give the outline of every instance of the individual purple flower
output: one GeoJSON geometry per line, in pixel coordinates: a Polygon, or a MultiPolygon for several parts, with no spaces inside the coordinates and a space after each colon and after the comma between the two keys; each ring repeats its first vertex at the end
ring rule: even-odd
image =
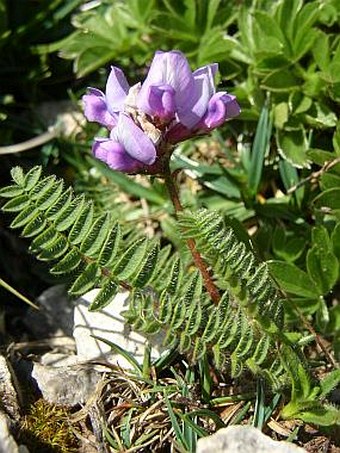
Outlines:
{"type": "Polygon", "coordinates": [[[111,129],[117,124],[118,116],[119,112],[124,110],[124,103],[129,91],[129,86],[123,73],[119,68],[112,67],[111,72],[108,78],[106,86],[105,95],[101,90],[94,88],[89,88],[87,94],[83,96],[84,112],[87,119],[98,123],[111,129]]]}
{"type": "Polygon", "coordinates": [[[108,110],[106,99],[103,92],[95,88],[89,88],[87,94],[83,96],[84,111],[86,118],[90,121],[98,122],[100,124],[110,129],[116,125],[116,120],[115,116],[111,114],[108,110]]]}
{"type": "Polygon", "coordinates": [[[240,108],[235,96],[228,94],[224,92],[220,92],[214,94],[209,100],[206,112],[197,126],[198,131],[201,128],[207,132],[222,125],[225,122],[226,118],[230,119],[235,117],[240,114],[240,108]]]}
{"type": "Polygon", "coordinates": [[[139,170],[154,163],[156,159],[156,149],[151,139],[135,123],[129,116],[124,113],[120,113],[116,127],[112,130],[108,139],[102,138],[95,139],[93,150],[95,157],[103,161],[111,168],[123,172],[134,173],[139,170]]]}
{"type": "Polygon", "coordinates": [[[194,128],[199,122],[207,110],[209,101],[215,92],[214,77],[216,73],[218,66],[217,64],[212,64],[203,67],[193,72],[194,85],[190,96],[190,100],[185,109],[179,117],[179,122],[189,129],[194,128]]]}
{"type": "Polygon", "coordinates": [[[162,52],[158,50],[155,54],[144,83],[135,85],[130,88],[121,69],[113,67],[107,82],[105,94],[92,87],[83,98],[85,115],[89,121],[95,121],[111,130],[110,139],[96,139],[93,149],[96,157],[106,162],[110,167],[121,171],[133,173],[138,172],[162,173],[162,166],[170,156],[174,144],[192,137],[209,132],[240,113],[240,109],[235,97],[224,92],[216,93],[214,78],[218,68],[217,64],[206,65],[192,72],[185,56],[179,51],[162,52]]]}
{"type": "Polygon", "coordinates": [[[104,162],[111,168],[115,170],[123,172],[132,173],[136,172],[143,167],[142,163],[130,157],[121,144],[110,139],[100,138],[96,138],[93,147],[93,153],[96,158],[104,162]]]}
{"type": "Polygon", "coordinates": [[[149,87],[147,101],[144,106],[141,110],[151,116],[156,117],[162,122],[168,122],[173,119],[176,111],[175,93],[175,89],[169,85],[165,84],[158,85],[153,85],[149,87]]]}
{"type": "Polygon", "coordinates": [[[214,94],[210,99],[205,113],[199,122],[191,129],[188,128],[180,123],[173,126],[169,131],[166,138],[171,143],[177,143],[188,139],[195,136],[208,133],[225,122],[226,118],[230,119],[239,115],[240,113],[240,108],[235,96],[222,92],[214,94]]]}

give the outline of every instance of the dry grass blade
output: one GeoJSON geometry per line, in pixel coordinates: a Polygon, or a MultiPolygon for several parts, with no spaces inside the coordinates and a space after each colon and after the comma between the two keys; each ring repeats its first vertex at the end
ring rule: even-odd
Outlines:
{"type": "Polygon", "coordinates": [[[165,391],[169,401],[176,406],[176,410],[184,414],[190,410],[189,406],[182,401],[181,387],[174,379],[166,378],[153,381],[147,381],[131,372],[123,370],[118,367],[110,366],[110,370],[98,385],[95,393],[87,405],[72,417],[72,423],[83,422],[88,417],[95,435],[99,442],[102,432],[106,437],[106,441],[110,446],[110,451],[131,453],[135,452],[168,451],[174,443],[176,436],[165,404],[165,391]],[[95,420],[93,420],[94,414],[95,409],[95,420]]]}

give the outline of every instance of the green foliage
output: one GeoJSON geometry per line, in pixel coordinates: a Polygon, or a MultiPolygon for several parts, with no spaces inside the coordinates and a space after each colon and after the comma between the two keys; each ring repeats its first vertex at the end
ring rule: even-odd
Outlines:
{"type": "Polygon", "coordinates": [[[337,19],[340,11],[338,6],[326,2],[321,4],[316,1],[307,3],[291,0],[280,0],[272,3],[270,9],[266,11],[254,8],[253,14],[249,14],[247,7],[242,7],[238,19],[239,39],[231,53],[236,60],[247,62],[254,77],[247,87],[248,96],[257,92],[259,86],[272,94],[274,123],[276,130],[276,139],[279,151],[285,158],[298,167],[309,166],[309,160],[306,154],[308,143],[306,132],[315,129],[325,129],[335,127],[337,120],[333,102],[338,100],[337,79],[334,75],[334,68],[339,66],[339,42],[331,27],[337,19]],[[332,12],[328,17],[325,11],[332,12]]]}
{"type": "MultiPolygon", "coordinates": [[[[99,291],[90,309],[99,310],[112,301],[119,288],[129,289],[130,303],[124,317],[135,329],[151,335],[165,330],[165,344],[189,356],[193,362],[203,362],[208,355],[212,355],[216,368],[221,369],[229,366],[232,376],[239,377],[245,367],[269,381],[275,390],[290,382],[292,386],[292,400],[285,412],[286,416],[300,410],[315,394],[299,348],[290,339],[284,323],[284,312],[281,296],[270,276],[266,262],[258,262],[250,244],[239,240],[230,226],[226,226],[218,213],[201,210],[195,213],[186,212],[179,215],[178,226],[184,239],[194,239],[198,250],[211,268],[217,285],[222,295],[218,305],[213,304],[203,286],[201,274],[196,270],[184,273],[184,267],[188,265],[174,253],[169,256],[169,247],[161,248],[158,241],[132,237],[106,212],[95,212],[93,205],[82,196],[75,196],[70,188],[65,190],[63,182],[52,176],[41,177],[41,167],[34,167],[25,174],[19,166],[12,169],[13,185],[2,188],[0,194],[6,200],[1,210],[15,215],[10,227],[21,229],[22,235],[31,239],[30,250],[41,260],[51,262],[51,273],[58,275],[68,275],[71,295],[79,296],[96,287],[99,291]]],[[[330,253],[332,242],[324,228],[316,228],[313,232],[313,242],[317,252],[311,257],[307,254],[310,272],[330,253]]],[[[306,285],[307,294],[313,281],[320,294],[328,290],[332,280],[300,274],[304,276],[297,286],[305,279],[310,279],[306,285]]],[[[323,397],[337,383],[337,374],[320,386],[323,397]]],[[[206,379],[205,392],[209,394],[210,383],[206,379]]],[[[296,276],[300,271],[297,267],[291,272],[296,276]]]]}
{"type": "MultiPolygon", "coordinates": [[[[155,50],[177,48],[185,52],[195,67],[215,61],[219,63],[222,80],[234,79],[236,86],[234,90],[243,105],[241,121],[253,120],[258,118],[265,100],[270,93],[269,115],[274,126],[273,134],[260,140],[274,139],[280,156],[298,168],[309,168],[310,160],[307,153],[312,141],[318,142],[319,131],[328,131],[337,125],[336,103],[340,98],[340,43],[338,38],[339,6],[335,1],[321,2],[314,0],[306,4],[297,0],[276,0],[263,6],[264,2],[252,2],[245,4],[234,1],[227,2],[219,0],[210,1],[140,0],[116,0],[102,2],[91,9],[79,12],[73,16],[74,32],[62,40],[46,46],[38,46],[37,51],[41,54],[58,50],[63,57],[74,60],[74,70],[78,76],[83,76],[118,59],[123,66],[130,67],[131,76],[136,77],[131,62],[142,65],[149,61],[155,50]]],[[[262,157],[259,153],[257,166],[262,164],[262,157]]],[[[257,182],[252,180],[250,185],[253,190],[257,182]]],[[[260,174],[256,171],[250,178],[256,178],[260,174]]]]}
{"type": "Polygon", "coordinates": [[[227,146],[222,136],[218,131],[214,131],[212,138],[205,138],[194,143],[187,142],[180,145],[173,156],[172,169],[176,170],[180,168],[190,173],[205,189],[197,203],[198,207],[208,205],[226,213],[229,217],[235,217],[241,221],[251,218],[257,210],[258,204],[258,194],[263,191],[264,179],[268,157],[272,127],[268,103],[264,103],[255,132],[255,138],[251,150],[245,142],[240,149],[240,158],[236,156],[234,150],[227,146]],[[202,143],[207,149],[202,159],[197,160],[196,154],[202,143]],[[210,158],[209,152],[215,153],[216,147],[219,153],[217,158],[210,158]],[[205,158],[209,163],[204,162],[205,158]]]}
{"type": "Polygon", "coordinates": [[[48,122],[38,118],[37,105],[47,100],[56,100],[61,97],[65,99],[65,80],[69,80],[72,75],[71,69],[67,62],[59,60],[57,65],[55,56],[51,57],[45,54],[38,55],[35,49],[37,45],[58,40],[71,32],[70,19],[71,14],[82,4],[84,0],[44,0],[37,2],[13,0],[0,2],[0,56],[2,63],[0,74],[1,93],[0,98],[0,116],[1,146],[6,144],[10,145],[31,137],[37,132],[41,132],[42,124],[48,122]],[[53,98],[46,90],[46,81],[53,94],[53,98]],[[21,115],[24,110],[26,115],[21,115]]]}
{"type": "Polygon", "coordinates": [[[264,160],[267,153],[268,153],[271,134],[271,122],[269,118],[269,113],[267,104],[262,109],[257,127],[254,139],[249,166],[248,174],[249,174],[248,184],[253,196],[258,193],[259,186],[264,165],[264,160]]]}
{"type": "MultiPolygon", "coordinates": [[[[6,200],[1,210],[15,215],[12,225],[32,240],[30,250],[41,260],[51,262],[51,272],[60,275],[67,274],[71,280],[70,294],[78,296],[97,286],[99,291],[90,309],[97,310],[109,304],[120,287],[130,290],[129,308],[124,314],[128,322],[136,329],[150,335],[165,330],[165,344],[189,356],[191,361],[202,363],[202,374],[207,376],[207,369],[203,362],[211,354],[217,369],[228,367],[233,377],[239,377],[245,367],[266,379],[276,391],[291,382],[292,388],[292,400],[284,410],[284,416],[298,416],[318,420],[316,411],[326,410],[326,424],[338,419],[337,411],[327,411],[320,403],[311,407],[310,403],[317,393],[324,397],[339,381],[338,373],[333,374],[318,387],[312,388],[301,351],[285,329],[283,306],[280,295],[270,276],[265,262],[259,263],[249,243],[241,242],[218,214],[204,210],[194,213],[186,212],[181,214],[178,224],[182,237],[196,239],[196,246],[212,269],[216,283],[222,294],[221,300],[215,306],[204,289],[200,273],[196,270],[184,273],[185,263],[175,253],[169,258],[169,247],[160,248],[159,242],[141,237],[136,239],[125,233],[109,213],[95,211],[92,203],[64,188],[63,183],[54,176],[41,177],[41,167],[35,167],[25,174],[18,166],[12,170],[13,185],[1,189],[0,194],[6,200]]],[[[324,230],[318,228],[313,235],[315,242],[331,242],[324,230]]],[[[209,395],[210,381],[205,379],[205,394],[209,395]]],[[[196,434],[198,428],[192,419],[189,424],[196,434]]],[[[178,423],[173,413],[172,421],[174,428],[179,429],[178,423]]]]}
{"type": "Polygon", "coordinates": [[[221,217],[212,212],[200,211],[196,214],[184,215],[180,217],[180,224],[184,237],[192,237],[196,239],[198,249],[212,266],[218,286],[229,291],[239,304],[247,310],[250,315],[255,316],[265,330],[271,333],[277,333],[283,328],[283,310],[279,294],[268,272],[266,263],[259,263],[249,245],[238,240],[231,227],[225,228],[221,217]]]}
{"type": "MultiPolygon", "coordinates": [[[[340,219],[339,191],[340,183],[340,154],[338,145],[339,135],[339,128],[338,126],[333,135],[333,141],[334,153],[320,149],[312,149],[309,151],[309,155],[312,161],[317,165],[321,166],[319,173],[321,191],[315,195],[312,201],[312,205],[316,215],[323,217],[329,215],[333,217],[337,223],[340,219]]],[[[335,243],[337,242],[336,237],[334,235],[335,243]]],[[[335,231],[337,231],[337,227],[335,227],[335,231]]]]}
{"type": "Polygon", "coordinates": [[[72,280],[70,290],[71,295],[78,296],[96,287],[100,289],[90,309],[95,310],[100,309],[110,302],[120,287],[129,289],[131,293],[129,309],[125,314],[127,320],[137,329],[152,334],[166,329],[166,344],[178,346],[180,352],[189,354],[193,361],[197,361],[211,350],[218,368],[224,367],[229,361],[233,376],[239,376],[245,365],[254,372],[266,375],[274,385],[280,385],[282,367],[273,368],[274,342],[280,338],[283,325],[283,308],[277,291],[269,276],[265,263],[258,263],[249,247],[237,239],[231,228],[224,229],[222,220],[217,214],[204,211],[194,214],[183,214],[178,222],[183,236],[197,239],[197,245],[213,268],[217,283],[223,295],[219,304],[214,306],[203,288],[200,272],[183,273],[185,264],[175,253],[169,258],[169,247],[161,248],[157,241],[144,238],[131,239],[112,218],[109,213],[95,213],[93,204],[82,197],[73,195],[71,189],[64,190],[62,182],[53,176],[41,177],[41,167],[35,167],[25,174],[18,166],[11,171],[15,185],[1,189],[0,195],[7,200],[2,207],[2,211],[16,214],[10,226],[21,229],[22,233],[31,239],[30,249],[39,259],[51,262],[51,272],[57,275],[70,274],[72,280]]]}
{"type": "Polygon", "coordinates": [[[278,227],[275,231],[273,241],[273,248],[276,255],[284,261],[272,260],[268,263],[272,273],[285,291],[297,298],[294,300],[299,304],[304,304],[305,299],[313,309],[309,312],[317,311],[320,323],[326,325],[329,319],[328,309],[325,304],[324,299],[331,293],[338,283],[340,278],[339,243],[339,217],[338,200],[339,182],[337,178],[340,166],[338,157],[334,157],[333,153],[322,150],[310,150],[308,154],[315,164],[323,166],[318,174],[321,191],[312,195],[310,203],[315,215],[320,221],[310,229],[309,246],[306,253],[303,238],[297,238],[294,232],[286,232],[278,227]],[[293,262],[297,260],[301,260],[297,265],[293,262]],[[300,265],[302,257],[304,265],[300,265]],[[286,236],[290,234],[290,239],[286,236]]]}
{"type": "Polygon", "coordinates": [[[38,46],[36,51],[42,54],[60,49],[62,57],[74,60],[74,69],[78,76],[83,76],[116,59],[128,55],[133,55],[136,62],[146,55],[150,55],[149,44],[149,38],[150,22],[155,14],[155,0],[142,1],[138,0],[118,1],[113,1],[105,1],[74,16],[73,21],[75,31],[62,40],[52,44],[38,46]]]}
{"type": "Polygon", "coordinates": [[[325,426],[340,425],[340,414],[338,409],[330,404],[322,402],[325,398],[333,389],[339,385],[340,381],[340,370],[336,369],[325,377],[318,386],[311,387],[306,371],[301,368],[301,364],[295,363],[287,355],[286,364],[288,371],[292,376],[294,382],[304,383],[303,387],[299,388],[295,387],[292,394],[292,399],[283,409],[281,415],[286,418],[298,417],[308,423],[319,424],[325,426]]]}
{"type": "Polygon", "coordinates": [[[223,37],[225,27],[232,22],[236,12],[233,8],[233,1],[229,6],[219,0],[198,2],[194,0],[179,2],[172,0],[116,0],[102,2],[91,9],[81,12],[74,16],[73,23],[76,30],[66,38],[62,40],[46,46],[39,46],[36,51],[43,53],[60,50],[63,57],[74,61],[74,71],[81,77],[118,58],[127,63],[131,60],[139,64],[144,64],[152,55],[154,51],[160,48],[181,48],[192,56],[199,65],[210,63],[212,59],[222,59],[230,49],[230,45],[223,37]]]}
{"type": "Polygon", "coordinates": [[[40,259],[53,262],[51,272],[58,275],[73,273],[74,279],[69,293],[79,296],[90,290],[100,281],[101,289],[91,308],[100,309],[111,300],[117,291],[119,281],[135,277],[137,286],[145,286],[152,278],[155,269],[148,264],[156,262],[158,255],[158,246],[151,241],[136,240],[129,244],[129,237],[122,238],[121,229],[108,213],[96,214],[92,202],[87,202],[83,196],[75,196],[70,189],[63,190],[63,183],[51,175],[40,179],[41,167],[35,167],[25,175],[19,167],[15,167],[11,173],[20,190],[16,196],[11,187],[3,188],[1,194],[7,199],[11,197],[3,206],[3,211],[16,213],[22,208],[21,212],[14,218],[11,227],[22,229],[22,235],[32,239],[30,250],[40,259]],[[112,269],[113,275],[105,270],[109,265],[112,269]],[[125,254],[120,252],[128,244],[125,254]]]}

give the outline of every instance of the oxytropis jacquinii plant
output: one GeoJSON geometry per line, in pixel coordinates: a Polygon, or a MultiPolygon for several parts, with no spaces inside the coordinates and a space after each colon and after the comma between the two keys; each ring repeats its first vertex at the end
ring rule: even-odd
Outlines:
{"type": "MultiPolygon", "coordinates": [[[[218,68],[217,64],[206,65],[192,72],[186,57],[179,51],[162,52],[157,50],[145,81],[130,87],[122,71],[116,67],[112,67],[107,81],[105,93],[95,88],[90,88],[83,98],[85,115],[89,121],[94,121],[108,128],[110,132],[109,138],[96,138],[92,149],[95,157],[103,161],[113,169],[129,173],[141,173],[160,176],[164,178],[176,212],[182,209],[174,181],[170,172],[169,160],[176,144],[184,140],[207,133],[221,125],[227,120],[239,115],[240,109],[236,97],[225,92],[216,92],[214,79],[218,68]]],[[[215,303],[219,300],[218,292],[192,240],[188,238],[187,242],[197,266],[201,271],[207,289],[215,303]]]]}
{"type": "Polygon", "coordinates": [[[122,71],[113,66],[104,92],[92,87],[83,98],[85,114],[88,120],[97,122],[108,129],[108,138],[96,138],[93,147],[94,155],[113,169],[127,173],[152,175],[164,179],[176,213],[178,230],[190,250],[194,265],[168,245],[161,246],[159,240],[129,234],[110,212],[96,212],[94,204],[82,195],[75,195],[71,188],[64,190],[64,182],[53,176],[41,177],[41,167],[33,167],[26,175],[20,167],[12,169],[13,185],[1,189],[0,196],[9,199],[2,207],[3,212],[16,213],[10,227],[21,229],[24,237],[32,238],[30,249],[39,259],[51,262],[51,272],[56,275],[66,275],[71,282],[70,295],[79,296],[94,288],[100,288],[90,310],[97,310],[111,302],[120,287],[129,291],[129,307],[123,316],[135,329],[151,335],[165,331],[165,344],[187,356],[192,364],[199,362],[209,383],[209,363],[219,370],[228,370],[233,377],[239,377],[245,368],[268,382],[275,392],[291,387],[291,399],[281,412],[284,417],[298,417],[321,424],[331,424],[340,419],[339,412],[321,401],[339,380],[339,373],[330,374],[324,382],[312,385],[300,345],[304,342],[302,334],[287,331],[282,295],[272,280],[266,262],[259,262],[249,241],[242,242],[219,214],[206,210],[191,212],[183,209],[170,163],[172,152],[178,142],[208,133],[241,112],[235,97],[225,92],[216,92],[214,79],[217,69],[217,64],[207,65],[192,72],[185,56],[180,51],[156,52],[144,83],[130,87],[122,71]]]}

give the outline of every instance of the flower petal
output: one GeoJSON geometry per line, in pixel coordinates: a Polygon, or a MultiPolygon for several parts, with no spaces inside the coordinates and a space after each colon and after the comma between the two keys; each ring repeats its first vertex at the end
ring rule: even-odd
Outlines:
{"type": "Polygon", "coordinates": [[[226,101],[227,111],[227,119],[233,118],[237,116],[241,113],[241,110],[239,104],[238,104],[236,96],[227,94],[226,96],[228,96],[228,100],[226,101]]]}
{"type": "Polygon", "coordinates": [[[121,144],[109,139],[96,139],[93,146],[93,153],[96,158],[104,162],[111,168],[115,170],[130,173],[134,172],[138,170],[143,167],[142,163],[130,157],[121,144]]]}
{"type": "Polygon", "coordinates": [[[217,63],[213,63],[199,68],[193,72],[193,76],[196,77],[198,77],[202,75],[203,74],[208,74],[208,75],[210,78],[210,82],[213,88],[215,85],[214,77],[218,71],[218,65],[217,63]]]}
{"type": "Polygon", "coordinates": [[[112,127],[116,125],[116,120],[115,116],[110,114],[108,110],[105,97],[103,93],[99,90],[95,88],[88,88],[88,92],[84,95],[82,99],[84,107],[84,113],[88,121],[93,121],[105,126],[111,129],[112,127]]]}
{"type": "Polygon", "coordinates": [[[148,95],[146,101],[143,111],[153,117],[157,117],[163,120],[167,121],[171,120],[174,116],[175,112],[175,90],[171,86],[162,84],[158,86],[154,85],[150,86],[148,91],[148,95]]]}
{"type": "Polygon", "coordinates": [[[216,64],[211,64],[198,69],[193,74],[195,87],[194,94],[184,110],[178,112],[179,121],[188,128],[193,128],[203,117],[207,109],[209,100],[215,92],[214,78],[218,65],[216,64]]]}
{"type": "Polygon", "coordinates": [[[105,94],[108,108],[111,113],[116,112],[122,111],[124,108],[124,102],[129,91],[129,85],[126,79],[122,70],[116,67],[111,67],[111,71],[107,81],[105,94]]]}
{"type": "Polygon", "coordinates": [[[175,99],[176,107],[179,111],[184,109],[194,90],[194,79],[188,62],[185,56],[179,51],[173,51],[167,52],[157,51],[152,62],[146,79],[143,84],[138,97],[138,106],[143,112],[148,106],[149,90],[151,86],[167,85],[173,88],[175,92],[175,99]]]}
{"type": "Polygon", "coordinates": [[[129,116],[123,113],[120,113],[117,125],[117,127],[112,130],[111,135],[112,139],[120,143],[131,157],[147,165],[150,165],[154,163],[156,159],[156,148],[151,140],[135,123],[129,116]]]}
{"type": "Polygon", "coordinates": [[[210,99],[206,113],[199,126],[209,130],[213,129],[221,125],[228,119],[239,115],[240,111],[240,108],[235,96],[228,94],[224,92],[217,93],[210,99]]]}

